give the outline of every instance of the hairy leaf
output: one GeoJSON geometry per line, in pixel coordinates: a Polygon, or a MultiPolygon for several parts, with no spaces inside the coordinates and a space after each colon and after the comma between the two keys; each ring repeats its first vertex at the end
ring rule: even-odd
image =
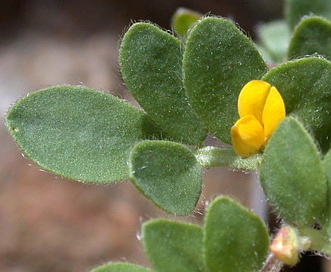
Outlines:
{"type": "Polygon", "coordinates": [[[206,136],[206,131],[189,104],[182,83],[182,45],[180,41],[173,36],[157,27],[149,23],[136,23],[126,32],[121,43],[119,60],[122,74],[129,91],[137,101],[157,124],[170,136],[175,140],[189,144],[198,144],[202,142],[206,136]]]}
{"type": "Polygon", "coordinates": [[[331,148],[325,156],[323,162],[323,164],[326,176],[327,182],[328,194],[327,211],[326,215],[327,219],[327,231],[329,236],[331,237],[331,148]]]}
{"type": "Polygon", "coordinates": [[[304,19],[298,24],[293,33],[289,47],[288,58],[293,59],[310,55],[319,55],[323,56],[331,61],[331,25],[330,21],[320,17],[309,17],[304,19]]]}
{"type": "Polygon", "coordinates": [[[331,19],[331,1],[327,0],[286,0],[285,5],[285,10],[286,16],[288,23],[291,28],[294,28],[297,23],[301,20],[303,16],[312,15],[312,14],[322,16],[326,18],[331,19]]]}
{"type": "Polygon", "coordinates": [[[27,157],[40,167],[46,170],[66,178],[87,182],[98,182],[103,183],[123,180],[129,177],[127,162],[130,149],[139,141],[154,137],[155,127],[147,116],[141,111],[113,96],[83,87],[58,86],[35,92],[18,101],[8,112],[6,118],[6,124],[9,132],[27,157]]]}
{"type": "Polygon", "coordinates": [[[192,26],[203,16],[197,12],[184,8],[178,8],[172,18],[172,27],[174,31],[179,37],[184,38],[188,35],[188,32],[192,26]]]}
{"type": "Polygon", "coordinates": [[[260,172],[261,183],[266,195],[278,214],[288,222],[300,226],[311,226],[317,222],[321,223],[327,206],[327,185],[320,155],[312,138],[304,128],[302,124],[292,117],[288,117],[278,126],[271,138],[265,150],[261,165],[261,174],[260,172]]]}
{"type": "Polygon", "coordinates": [[[201,169],[192,151],[180,144],[167,141],[144,141],[136,145],[131,152],[129,163],[130,167],[130,178],[140,191],[154,202],[157,206],[170,213],[178,215],[186,215],[193,211],[201,192],[201,184],[202,182],[201,169]]]}
{"type": "Polygon", "coordinates": [[[217,137],[221,140],[230,143],[230,129],[238,117],[237,110],[237,97],[242,87],[249,81],[253,79],[259,79],[267,70],[266,65],[252,42],[230,21],[222,18],[210,17],[206,17],[198,22],[190,32],[186,44],[183,63],[184,77],[184,85],[186,89],[190,103],[208,129],[217,137]]]}
{"type": "Polygon", "coordinates": [[[158,219],[147,222],[143,226],[142,238],[146,253],[154,268],[159,272],[179,271],[182,272],[205,272],[206,270],[203,259],[202,250],[202,231],[200,227],[193,225],[161,219],[158,219]]]}
{"type": "Polygon", "coordinates": [[[289,28],[287,24],[284,20],[280,20],[262,24],[258,29],[258,34],[260,42],[264,47],[270,55],[273,61],[280,62],[286,58],[290,39],[290,32],[289,28]]]}
{"type": "Polygon", "coordinates": [[[268,252],[269,241],[268,234],[263,222],[255,215],[231,199],[226,197],[219,197],[210,204],[205,218],[204,235],[205,258],[207,266],[210,272],[232,272],[236,271],[245,272],[255,272],[260,270],[268,252]]]}
{"type": "Polygon", "coordinates": [[[284,63],[270,70],[263,78],[263,79],[276,87],[282,96],[285,104],[287,114],[292,114],[298,117],[310,130],[320,145],[323,152],[326,152],[330,147],[331,139],[330,135],[331,127],[331,67],[331,63],[327,60],[315,57],[310,57],[284,63]]]}

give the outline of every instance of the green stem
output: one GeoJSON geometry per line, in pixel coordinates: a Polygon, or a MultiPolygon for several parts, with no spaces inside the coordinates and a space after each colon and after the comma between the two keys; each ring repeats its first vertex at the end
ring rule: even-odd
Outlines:
{"type": "Polygon", "coordinates": [[[256,170],[261,160],[261,155],[255,155],[251,157],[247,158],[241,158],[234,152],[232,148],[224,148],[209,146],[202,148],[197,150],[195,154],[198,161],[202,167],[207,168],[225,166],[237,169],[246,170],[256,170]]]}

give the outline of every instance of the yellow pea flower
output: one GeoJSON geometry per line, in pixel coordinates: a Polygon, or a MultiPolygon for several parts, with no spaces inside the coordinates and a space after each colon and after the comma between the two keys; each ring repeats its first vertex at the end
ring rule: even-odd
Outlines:
{"type": "Polygon", "coordinates": [[[280,94],[276,88],[267,82],[259,80],[252,80],[243,87],[238,98],[238,111],[240,119],[237,121],[231,129],[231,135],[233,147],[237,154],[243,157],[247,157],[260,151],[265,146],[271,135],[279,123],[284,119],[286,114],[284,102],[280,94]]]}

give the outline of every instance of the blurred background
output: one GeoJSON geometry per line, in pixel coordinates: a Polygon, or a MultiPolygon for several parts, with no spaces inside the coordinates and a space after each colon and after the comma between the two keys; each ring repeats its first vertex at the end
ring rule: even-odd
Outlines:
{"type": "MultiPolygon", "coordinates": [[[[255,38],[255,29],[258,24],[282,17],[282,0],[185,0],[144,0],[140,1],[118,0],[101,1],[77,0],[2,0],[0,4],[0,67],[0,144],[0,272],[86,272],[97,265],[110,261],[125,261],[150,266],[141,248],[139,232],[141,223],[151,218],[162,217],[169,217],[140,195],[131,183],[125,182],[105,186],[88,185],[61,179],[40,170],[23,157],[20,151],[5,132],[3,120],[7,108],[15,101],[29,92],[54,85],[63,84],[84,85],[131,100],[120,77],[117,61],[117,55],[119,40],[124,32],[132,22],[140,20],[151,21],[166,29],[170,29],[170,18],[178,7],[186,7],[205,14],[209,13],[233,18],[249,37],[255,38]]],[[[217,195],[222,194],[230,195],[257,213],[267,221],[264,202],[254,174],[235,172],[226,168],[216,168],[205,172],[203,193],[196,212],[187,218],[176,218],[182,220],[201,224],[206,204],[217,195]]],[[[307,258],[312,267],[305,263],[289,271],[331,271],[319,258],[307,258]]]]}

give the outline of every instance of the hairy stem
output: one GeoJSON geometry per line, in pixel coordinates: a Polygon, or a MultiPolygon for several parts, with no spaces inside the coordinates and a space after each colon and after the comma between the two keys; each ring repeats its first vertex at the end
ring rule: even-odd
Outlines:
{"type": "Polygon", "coordinates": [[[243,170],[257,170],[258,165],[261,160],[261,156],[257,155],[244,159],[240,157],[230,148],[224,148],[209,146],[196,150],[196,157],[198,161],[204,168],[208,168],[218,166],[225,166],[243,170]]]}
{"type": "Polygon", "coordinates": [[[279,260],[271,253],[268,257],[262,268],[260,272],[280,272],[284,266],[284,263],[279,260]]]}

